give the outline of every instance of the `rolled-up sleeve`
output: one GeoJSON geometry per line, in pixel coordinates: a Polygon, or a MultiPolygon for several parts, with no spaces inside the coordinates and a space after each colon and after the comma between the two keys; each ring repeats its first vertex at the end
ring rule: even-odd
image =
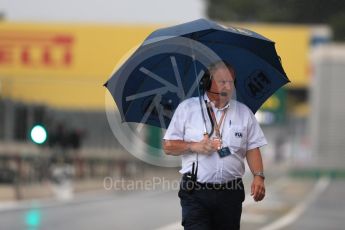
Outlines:
{"type": "Polygon", "coordinates": [[[184,104],[183,102],[179,104],[175,111],[168,128],[163,138],[165,140],[184,140],[184,130],[186,118],[185,113],[186,115],[185,106],[185,102],[184,104]]]}
{"type": "Polygon", "coordinates": [[[248,134],[247,147],[247,151],[256,148],[261,147],[267,144],[267,141],[262,130],[255,117],[253,113],[250,111],[249,121],[248,126],[248,131],[247,129],[248,134]]]}

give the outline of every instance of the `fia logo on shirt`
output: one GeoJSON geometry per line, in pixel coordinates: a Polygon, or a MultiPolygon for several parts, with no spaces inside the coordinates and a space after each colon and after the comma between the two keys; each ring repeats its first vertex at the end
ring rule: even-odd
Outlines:
{"type": "Polygon", "coordinates": [[[235,137],[242,138],[243,136],[244,135],[240,132],[235,132],[235,137]]]}

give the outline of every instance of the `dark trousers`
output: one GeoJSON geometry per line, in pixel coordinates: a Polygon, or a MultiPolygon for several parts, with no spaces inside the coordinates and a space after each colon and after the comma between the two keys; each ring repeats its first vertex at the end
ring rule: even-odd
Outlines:
{"type": "Polygon", "coordinates": [[[182,209],[182,224],[185,230],[235,230],[240,229],[240,222],[242,210],[242,203],[244,200],[245,196],[243,184],[241,179],[234,180],[226,184],[227,186],[222,185],[204,184],[196,183],[194,190],[190,191],[187,189],[188,185],[184,179],[182,179],[181,186],[178,195],[179,196],[182,209]]]}

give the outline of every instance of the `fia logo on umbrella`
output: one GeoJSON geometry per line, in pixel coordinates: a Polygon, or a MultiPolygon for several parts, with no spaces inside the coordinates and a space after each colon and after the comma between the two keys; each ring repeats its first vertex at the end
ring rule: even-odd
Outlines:
{"type": "Polygon", "coordinates": [[[258,70],[254,72],[246,79],[245,84],[246,91],[248,95],[252,98],[259,99],[265,96],[266,94],[270,92],[271,88],[271,81],[262,71],[258,70]]]}

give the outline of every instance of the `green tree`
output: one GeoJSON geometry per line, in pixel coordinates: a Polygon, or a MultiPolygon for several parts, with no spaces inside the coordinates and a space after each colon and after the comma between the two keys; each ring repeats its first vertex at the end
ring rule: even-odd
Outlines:
{"type": "Polygon", "coordinates": [[[286,0],[282,1],[272,0],[263,0],[259,1],[255,0],[209,0],[208,14],[210,18],[223,21],[246,22],[275,22],[298,23],[312,24],[315,23],[324,23],[330,25],[334,32],[334,40],[345,40],[345,1],[341,0],[286,0]]]}

